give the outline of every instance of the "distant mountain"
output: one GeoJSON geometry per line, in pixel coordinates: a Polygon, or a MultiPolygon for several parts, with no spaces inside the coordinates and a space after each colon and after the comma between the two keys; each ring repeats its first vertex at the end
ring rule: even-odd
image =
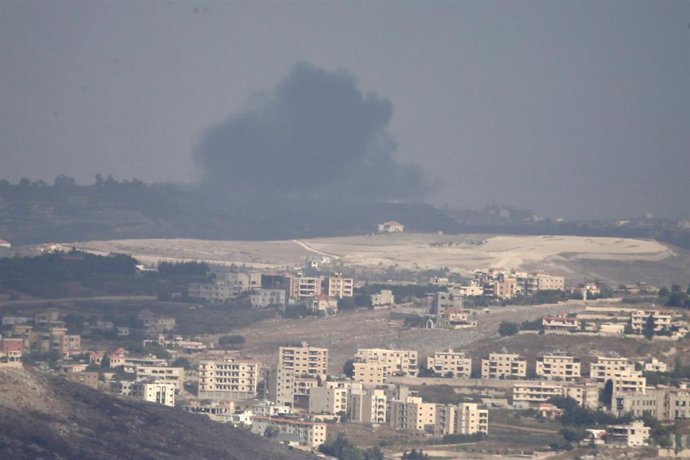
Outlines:
{"type": "Polygon", "coordinates": [[[439,210],[428,204],[365,202],[312,198],[279,197],[271,199],[248,196],[227,196],[169,184],[148,185],[138,181],[119,182],[111,180],[88,186],[80,186],[70,182],[53,185],[24,181],[14,185],[0,180],[0,238],[10,241],[13,245],[35,243],[134,238],[188,238],[242,240],[268,240],[369,233],[377,230],[377,224],[390,220],[398,220],[410,230],[419,232],[440,231],[452,232],[456,230],[455,221],[439,210]]]}
{"type": "Polygon", "coordinates": [[[294,460],[314,459],[312,455],[294,450],[227,425],[216,423],[205,417],[158,405],[122,400],[57,377],[50,377],[19,369],[0,368],[0,459],[27,458],[58,459],[183,459],[273,460],[277,459],[294,460]]]}

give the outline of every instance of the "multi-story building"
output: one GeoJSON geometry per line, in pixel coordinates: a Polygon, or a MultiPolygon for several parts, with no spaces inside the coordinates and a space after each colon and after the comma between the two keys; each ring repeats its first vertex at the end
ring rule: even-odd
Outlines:
{"type": "Polygon", "coordinates": [[[545,316],[542,320],[542,326],[545,333],[551,333],[578,332],[580,329],[580,321],[577,317],[557,316],[545,316]]]}
{"type": "Polygon", "coordinates": [[[327,425],[324,423],[312,422],[287,418],[254,416],[252,422],[252,433],[263,436],[269,427],[281,433],[297,436],[300,445],[313,449],[318,449],[318,447],[326,441],[327,433],[327,425]]]}
{"type": "Polygon", "coordinates": [[[669,330],[672,324],[672,314],[658,310],[636,310],[631,313],[630,321],[633,331],[640,333],[643,331],[647,322],[650,317],[653,319],[654,331],[656,333],[669,330]]]}
{"type": "Polygon", "coordinates": [[[190,283],[187,288],[187,293],[189,297],[197,299],[203,299],[212,303],[222,303],[234,298],[237,294],[235,288],[228,283],[218,282],[213,282],[209,283],[190,283]]]}
{"type": "Polygon", "coordinates": [[[296,376],[310,376],[315,377],[319,376],[323,378],[328,374],[328,359],[329,353],[327,348],[312,347],[304,342],[300,346],[296,347],[288,346],[283,346],[279,348],[278,367],[294,370],[296,376]]]}
{"type": "Polygon", "coordinates": [[[481,375],[483,379],[514,379],[525,378],[527,374],[527,364],[526,359],[517,354],[504,352],[502,353],[492,353],[486,358],[482,359],[481,366],[481,375]]]}
{"type": "Polygon", "coordinates": [[[314,414],[339,414],[348,412],[348,402],[350,390],[346,387],[314,387],[309,390],[309,413],[314,414]]]}
{"type": "Polygon", "coordinates": [[[455,434],[461,434],[468,435],[480,433],[487,435],[489,430],[488,410],[479,408],[479,406],[475,403],[462,403],[457,405],[455,420],[455,434]]]}
{"type": "Polygon", "coordinates": [[[395,400],[390,402],[390,412],[389,423],[392,428],[396,430],[410,430],[425,431],[433,433],[436,425],[436,404],[423,402],[422,397],[413,396],[409,396],[404,400],[395,400]]]}
{"type": "Polygon", "coordinates": [[[612,397],[611,412],[615,415],[619,417],[626,415],[630,415],[636,418],[646,415],[650,415],[661,421],[685,420],[690,419],[690,391],[687,386],[678,388],[672,387],[664,387],[661,386],[648,388],[644,393],[630,391],[622,392],[612,397]]]}
{"type": "Polygon", "coordinates": [[[554,353],[539,357],[536,362],[536,375],[545,379],[550,380],[573,381],[581,377],[581,363],[579,358],[575,358],[566,354],[560,353],[554,353]]]}
{"type": "Polygon", "coordinates": [[[350,399],[348,404],[349,412],[349,419],[354,422],[373,424],[385,424],[387,419],[388,396],[383,389],[367,388],[360,387],[351,388],[350,399]]]}
{"type": "Polygon", "coordinates": [[[513,404],[520,403],[538,403],[545,402],[553,397],[563,396],[563,384],[559,382],[552,382],[540,380],[538,381],[525,381],[517,382],[513,385],[512,396],[513,404]]]}
{"type": "Polygon", "coordinates": [[[535,273],[528,276],[525,283],[526,287],[525,291],[529,294],[533,294],[538,291],[555,290],[564,290],[564,284],[565,282],[564,277],[551,275],[543,273],[535,273]]]}
{"type": "Polygon", "coordinates": [[[175,387],[176,392],[182,391],[184,387],[184,368],[180,367],[154,366],[136,366],[135,369],[136,380],[146,380],[153,378],[159,382],[167,382],[172,383],[175,387]]]}
{"type": "Polygon", "coordinates": [[[286,302],[286,294],[285,290],[279,289],[265,289],[261,288],[254,291],[250,296],[250,302],[253,308],[262,308],[275,305],[280,306],[285,306],[286,302]]]}
{"type": "Polygon", "coordinates": [[[620,425],[608,426],[606,429],[606,443],[612,445],[618,445],[628,447],[641,447],[649,445],[650,433],[650,428],[644,425],[644,422],[637,420],[625,425],[620,425]]]}
{"type": "Polygon", "coordinates": [[[442,351],[436,351],[433,356],[427,357],[427,368],[434,371],[435,373],[443,376],[450,375],[454,377],[459,377],[470,378],[472,369],[472,359],[463,352],[457,352],[450,348],[448,350],[442,351]]]}
{"type": "Polygon", "coordinates": [[[646,388],[646,379],[640,371],[636,371],[634,365],[625,358],[613,356],[613,357],[600,356],[595,363],[590,364],[590,378],[603,386],[610,379],[613,383],[613,389],[615,395],[620,392],[631,391],[644,393],[646,388]]]}
{"type": "Polygon", "coordinates": [[[355,355],[355,363],[375,363],[382,366],[384,377],[392,375],[409,376],[417,376],[418,372],[418,355],[417,351],[410,350],[388,349],[374,348],[372,349],[358,349],[355,355]]]}
{"type": "Polygon", "coordinates": [[[0,338],[0,365],[4,365],[10,367],[21,367],[21,359],[23,352],[23,339],[19,338],[0,338]]]}
{"type": "Polygon", "coordinates": [[[131,395],[146,401],[173,407],[175,406],[175,388],[174,384],[167,382],[162,382],[151,380],[150,381],[134,382],[131,387],[131,395]]]}
{"type": "Polygon", "coordinates": [[[381,385],[386,383],[388,374],[386,372],[384,365],[377,362],[353,362],[353,380],[368,385],[381,385]]]}
{"type": "Polygon", "coordinates": [[[346,297],[353,297],[354,293],[354,280],[351,278],[345,278],[340,274],[336,274],[327,278],[326,279],[326,292],[329,297],[341,298],[346,297]]]}
{"type": "Polygon", "coordinates": [[[288,287],[288,295],[290,299],[298,300],[303,299],[312,298],[321,294],[322,292],[322,284],[321,277],[293,276],[287,276],[286,280],[288,287]]]}
{"type": "Polygon", "coordinates": [[[247,359],[226,358],[222,360],[203,360],[199,362],[198,373],[199,380],[198,387],[198,397],[202,399],[223,400],[244,400],[256,397],[258,381],[260,376],[261,362],[247,359]]]}
{"type": "Polygon", "coordinates": [[[310,300],[307,304],[308,309],[313,312],[334,313],[338,312],[338,301],[336,297],[323,294],[317,296],[310,300]]]}

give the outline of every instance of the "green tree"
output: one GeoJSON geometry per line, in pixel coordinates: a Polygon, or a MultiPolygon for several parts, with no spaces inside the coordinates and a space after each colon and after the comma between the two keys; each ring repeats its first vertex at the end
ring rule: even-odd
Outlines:
{"type": "Polygon", "coordinates": [[[354,361],[353,359],[349,359],[344,363],[343,368],[343,372],[347,377],[352,378],[354,374],[354,361]]]}
{"type": "Polygon", "coordinates": [[[189,370],[193,368],[192,364],[191,363],[188,358],[184,357],[177,357],[171,364],[172,367],[181,367],[185,369],[185,370],[189,370]]]}
{"type": "Polygon", "coordinates": [[[509,336],[516,335],[519,330],[517,323],[502,321],[499,327],[498,332],[501,336],[509,336]]]}
{"type": "Polygon", "coordinates": [[[226,348],[240,348],[245,342],[245,337],[241,335],[227,335],[219,337],[218,343],[221,347],[226,348]]]}
{"type": "Polygon", "coordinates": [[[655,331],[655,321],[652,313],[647,318],[644,325],[643,330],[643,334],[646,339],[650,340],[653,338],[655,331]]]}

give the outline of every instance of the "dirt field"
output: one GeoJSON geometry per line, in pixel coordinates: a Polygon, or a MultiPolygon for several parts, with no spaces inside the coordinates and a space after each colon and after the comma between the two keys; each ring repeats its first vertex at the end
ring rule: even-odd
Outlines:
{"type": "Polygon", "coordinates": [[[394,345],[400,348],[417,350],[421,357],[440,349],[451,347],[466,349],[468,345],[483,338],[494,336],[501,321],[519,321],[538,318],[545,314],[563,313],[574,309],[573,305],[560,304],[547,306],[499,307],[488,313],[478,313],[479,326],[475,329],[457,330],[410,328],[404,327],[397,321],[389,321],[389,310],[349,312],[326,318],[284,319],[274,319],[263,321],[237,331],[247,338],[243,350],[246,355],[258,358],[268,365],[276,362],[277,347],[283,345],[305,341],[314,346],[322,346],[330,349],[330,372],[341,372],[344,362],[352,357],[358,348],[386,347],[394,345]]]}
{"type": "Polygon", "coordinates": [[[690,278],[690,256],[687,251],[672,248],[653,240],[564,236],[510,236],[411,234],[365,235],[346,237],[263,242],[255,241],[214,241],[179,239],[122,240],[79,242],[64,245],[100,253],[118,252],[131,254],[147,264],[163,260],[202,260],[220,263],[244,264],[260,268],[275,268],[300,266],[308,256],[327,255],[347,266],[374,268],[396,267],[413,270],[446,267],[456,273],[467,275],[475,271],[492,267],[529,270],[540,269],[565,276],[570,284],[584,280],[599,279],[613,284],[643,281],[653,284],[687,283],[690,278]]]}

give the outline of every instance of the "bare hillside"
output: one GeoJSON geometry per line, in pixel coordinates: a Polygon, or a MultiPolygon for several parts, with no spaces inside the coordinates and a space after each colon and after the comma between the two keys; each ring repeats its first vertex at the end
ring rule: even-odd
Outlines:
{"type": "Polygon", "coordinates": [[[234,459],[272,460],[277,459],[296,460],[314,458],[308,454],[290,450],[244,431],[210,421],[205,417],[158,405],[121,400],[83,386],[55,377],[50,377],[19,369],[0,369],[0,458],[85,459],[234,459]]]}

